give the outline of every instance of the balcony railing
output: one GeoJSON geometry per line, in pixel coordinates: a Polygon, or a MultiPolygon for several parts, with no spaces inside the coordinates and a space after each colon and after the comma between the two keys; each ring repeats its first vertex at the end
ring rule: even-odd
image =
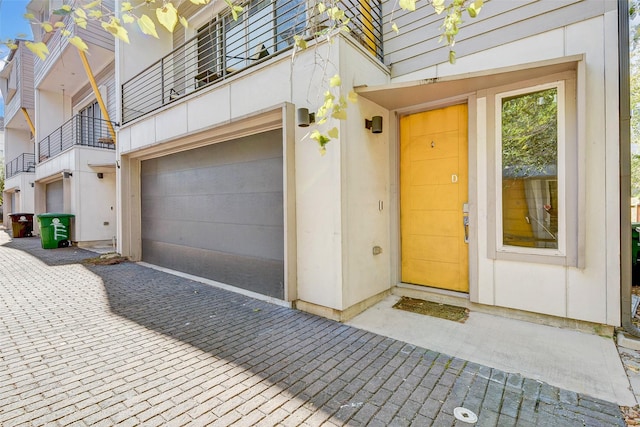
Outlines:
{"type": "MultiPolygon", "coordinates": [[[[133,120],[172,102],[189,93],[196,91],[255,65],[272,56],[288,49],[293,45],[294,35],[311,36],[324,28],[323,24],[326,15],[318,13],[315,7],[310,8],[305,0],[253,0],[244,5],[244,11],[236,22],[230,15],[222,15],[197,30],[197,35],[126,82],[122,86],[122,101],[123,123],[133,120]]],[[[344,0],[339,4],[349,19],[350,34],[377,58],[382,59],[382,18],[381,0],[344,0]]]]}
{"type": "Polygon", "coordinates": [[[31,153],[24,153],[9,162],[5,166],[5,176],[7,179],[13,176],[23,172],[35,172],[35,154],[31,153]]]}
{"type": "Polygon", "coordinates": [[[115,149],[115,142],[109,128],[107,121],[79,115],[74,116],[55,131],[39,142],[39,161],[41,162],[65,151],[76,145],[108,149],[115,149]]]}

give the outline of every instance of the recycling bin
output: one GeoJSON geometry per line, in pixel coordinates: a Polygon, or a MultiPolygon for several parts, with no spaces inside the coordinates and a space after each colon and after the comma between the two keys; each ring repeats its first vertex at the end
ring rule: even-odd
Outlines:
{"type": "Polygon", "coordinates": [[[632,265],[636,265],[638,261],[638,257],[640,250],[640,223],[632,223],[632,265]]]}
{"type": "Polygon", "coordinates": [[[67,247],[71,244],[70,238],[71,220],[74,216],[73,214],[57,213],[44,213],[37,215],[38,224],[40,229],[41,243],[43,249],[49,249],[67,247]]]}
{"type": "Polygon", "coordinates": [[[8,215],[10,215],[12,227],[12,233],[14,238],[18,238],[29,237],[32,235],[33,227],[33,213],[12,213],[8,215]]]}

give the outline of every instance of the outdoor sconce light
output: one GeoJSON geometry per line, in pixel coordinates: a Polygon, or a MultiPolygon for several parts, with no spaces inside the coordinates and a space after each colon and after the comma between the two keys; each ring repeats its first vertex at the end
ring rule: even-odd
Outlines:
{"type": "Polygon", "coordinates": [[[34,182],[30,182],[30,185],[33,189],[35,184],[34,183],[34,182]]]}
{"type": "Polygon", "coordinates": [[[98,172],[97,174],[97,178],[99,179],[103,179],[103,174],[102,172],[98,172]]]}
{"type": "Polygon", "coordinates": [[[65,171],[62,173],[63,177],[63,178],[67,179],[72,176],[74,175],[72,173],[68,171],[65,171]]]}
{"type": "Polygon", "coordinates": [[[298,126],[301,127],[308,127],[311,123],[315,123],[315,113],[309,113],[309,112],[308,108],[298,108],[297,111],[297,116],[298,126]]]}
{"type": "Polygon", "coordinates": [[[15,189],[15,193],[20,193],[21,190],[19,189],[15,189]]]}
{"type": "Polygon", "coordinates": [[[371,120],[365,119],[365,128],[371,130],[371,132],[375,134],[382,133],[382,116],[373,116],[371,120]]]}

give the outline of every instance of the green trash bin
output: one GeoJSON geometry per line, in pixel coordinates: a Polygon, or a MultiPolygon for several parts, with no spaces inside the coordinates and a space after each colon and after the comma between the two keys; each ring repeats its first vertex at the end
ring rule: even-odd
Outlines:
{"type": "Polygon", "coordinates": [[[40,229],[41,239],[41,244],[43,249],[48,249],[66,247],[70,246],[71,242],[70,240],[71,220],[74,216],[73,214],[57,213],[45,213],[36,215],[40,229]]]}
{"type": "Polygon", "coordinates": [[[638,256],[640,252],[640,223],[632,223],[632,265],[636,265],[638,261],[638,256]]]}

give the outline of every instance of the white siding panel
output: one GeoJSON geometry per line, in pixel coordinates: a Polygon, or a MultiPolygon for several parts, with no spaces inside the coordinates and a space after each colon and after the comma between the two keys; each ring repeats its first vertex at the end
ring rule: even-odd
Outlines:
{"type": "Polygon", "coordinates": [[[564,282],[565,270],[564,266],[554,266],[531,263],[520,263],[504,261],[495,261],[495,305],[563,317],[567,316],[566,303],[566,287],[564,282]]]}

